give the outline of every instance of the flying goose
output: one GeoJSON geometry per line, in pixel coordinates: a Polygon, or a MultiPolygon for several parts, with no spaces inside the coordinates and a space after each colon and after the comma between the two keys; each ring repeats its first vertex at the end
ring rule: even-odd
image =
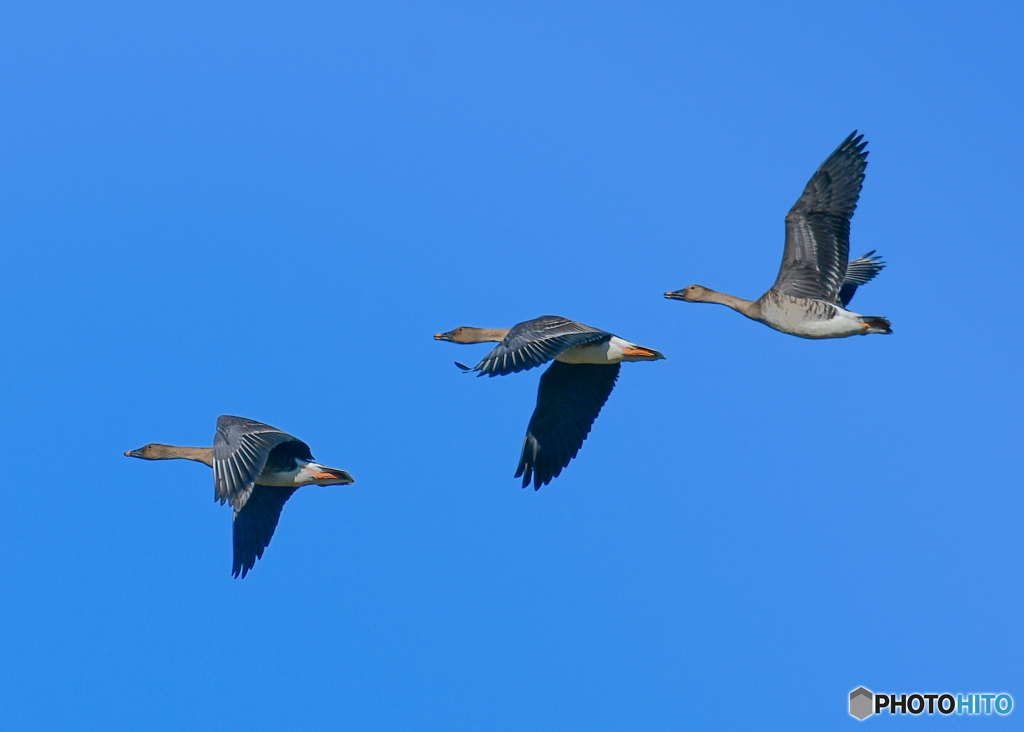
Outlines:
{"type": "Polygon", "coordinates": [[[845,309],[857,287],[871,280],[885,265],[872,251],[848,264],[850,222],[860,194],[866,166],[867,142],[854,131],[829,157],[810,179],[802,195],[786,216],[786,239],[783,260],[776,282],[771,289],[756,301],[746,300],[696,285],[664,294],[669,299],[722,304],[782,332],[810,339],[836,338],[876,333],[891,334],[890,322],[881,316],[863,316],[845,309]]]}
{"type": "Polygon", "coordinates": [[[437,333],[434,339],[463,344],[494,342],[499,343],[473,369],[455,362],[464,371],[492,377],[530,369],[555,359],[540,380],[537,404],[528,427],[517,472],[514,477],[522,476],[524,489],[533,479],[535,491],[558,476],[578,452],[614,386],[622,361],[647,361],[665,358],[660,352],[639,346],[607,332],[557,316],[545,316],[521,323],[510,329],[482,329],[462,326],[446,333],[437,333]]]}
{"type": "Polygon", "coordinates": [[[355,483],[347,471],[327,467],[315,462],[308,445],[299,439],[268,425],[244,418],[224,415],[219,417],[213,447],[181,447],[159,444],[148,444],[141,448],[125,452],[126,456],[150,460],[185,459],[203,463],[213,468],[215,484],[215,499],[233,506],[233,576],[244,578],[264,552],[274,533],[284,504],[298,488],[307,485],[345,485],[355,483]]]}

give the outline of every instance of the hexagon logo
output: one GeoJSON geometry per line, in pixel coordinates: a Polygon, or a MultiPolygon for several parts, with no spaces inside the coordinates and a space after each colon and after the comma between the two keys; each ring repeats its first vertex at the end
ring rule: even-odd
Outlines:
{"type": "Polygon", "coordinates": [[[849,713],[857,719],[862,721],[868,717],[873,713],[873,696],[872,692],[864,687],[860,687],[850,692],[849,701],[849,713]]]}

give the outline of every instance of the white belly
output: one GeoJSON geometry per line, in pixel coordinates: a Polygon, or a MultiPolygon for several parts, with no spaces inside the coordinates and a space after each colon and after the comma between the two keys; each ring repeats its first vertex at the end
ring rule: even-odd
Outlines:
{"type": "Polygon", "coordinates": [[[294,469],[289,471],[271,471],[264,469],[257,479],[258,484],[280,487],[298,487],[312,484],[318,481],[312,473],[322,467],[319,464],[297,459],[298,466],[294,469]]]}
{"type": "Polygon", "coordinates": [[[635,344],[613,335],[609,340],[601,343],[578,346],[568,350],[557,356],[555,360],[571,364],[594,364],[605,365],[613,363],[618,363],[624,360],[625,356],[622,348],[635,347],[635,344]]]}
{"type": "Polygon", "coordinates": [[[265,470],[261,472],[256,482],[262,485],[281,487],[294,487],[306,484],[298,479],[302,477],[304,472],[308,473],[304,467],[286,472],[275,471],[273,472],[265,470]]]}
{"type": "Polygon", "coordinates": [[[840,338],[855,335],[860,335],[866,332],[860,327],[852,328],[849,324],[839,323],[803,323],[794,327],[785,329],[775,328],[786,333],[809,339],[817,339],[840,338]]]}
{"type": "Polygon", "coordinates": [[[795,298],[788,298],[779,303],[771,301],[762,304],[761,321],[780,332],[811,339],[837,338],[865,334],[866,330],[863,325],[861,316],[831,304],[820,301],[799,300],[795,298]]]}

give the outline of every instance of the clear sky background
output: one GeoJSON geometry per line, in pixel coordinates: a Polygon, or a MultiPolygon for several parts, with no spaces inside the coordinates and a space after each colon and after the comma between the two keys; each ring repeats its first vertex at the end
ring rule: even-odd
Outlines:
{"type": "Polygon", "coordinates": [[[1024,716],[1021,321],[1024,5],[1012,3],[515,3],[8,3],[0,27],[0,311],[4,316],[0,431],[6,476],[0,528],[0,724],[5,730],[82,729],[620,730],[849,728],[848,691],[1013,693],[1024,716]],[[894,335],[817,342],[785,336],[720,307],[665,301],[663,292],[696,283],[754,299],[775,281],[787,212],[816,168],[854,128],[870,141],[866,183],[852,226],[852,255],[878,249],[890,266],[852,301],[854,311],[891,318],[894,335]],[[434,342],[432,334],[461,325],[504,327],[545,314],[564,315],[666,353],[666,362],[628,364],[583,449],[559,479],[535,493],[512,479],[541,371],[488,380],[462,375],[452,361],[474,363],[488,348],[434,342]],[[150,442],[209,446],[218,414],[254,417],[306,439],[321,462],[351,471],[355,486],[302,489],[288,504],[270,548],[246,580],[231,579],[231,511],[214,503],[211,470],[195,463],[130,461],[122,452],[150,442]]]}

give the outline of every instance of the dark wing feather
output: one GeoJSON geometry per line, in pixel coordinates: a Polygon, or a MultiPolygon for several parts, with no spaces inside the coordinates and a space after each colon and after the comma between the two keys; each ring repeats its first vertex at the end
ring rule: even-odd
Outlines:
{"type": "Polygon", "coordinates": [[[786,216],[786,241],[782,265],[773,289],[786,295],[835,302],[844,281],[848,262],[850,221],[859,197],[866,169],[867,143],[855,131],[823,163],[809,181],[801,197],[786,216]]]}
{"type": "Polygon", "coordinates": [[[257,484],[252,490],[245,504],[234,513],[233,530],[233,576],[244,578],[247,573],[262,556],[276,529],[283,506],[297,488],[268,486],[257,484]]]}
{"type": "Polygon", "coordinates": [[[272,451],[279,446],[288,444],[287,453],[308,460],[313,460],[308,445],[300,440],[271,426],[253,420],[225,415],[218,418],[213,450],[215,486],[215,500],[230,502],[234,508],[241,509],[258,477],[263,470],[272,451]]]}
{"type": "Polygon", "coordinates": [[[611,338],[611,334],[558,316],[543,316],[536,319],[521,323],[512,328],[500,344],[485,356],[471,371],[478,371],[481,376],[485,374],[490,376],[505,375],[533,368],[553,359],[562,353],[576,346],[600,342],[611,338]]]}
{"type": "Polygon", "coordinates": [[[859,286],[865,284],[875,277],[886,265],[880,256],[875,255],[875,250],[872,251],[850,262],[847,268],[845,279],[839,293],[839,301],[845,309],[859,286]]]}
{"type": "Polygon", "coordinates": [[[533,479],[535,490],[550,482],[577,454],[613,388],[621,365],[571,364],[555,361],[541,377],[537,405],[529,424],[516,477],[523,476],[524,489],[533,479]]]}

